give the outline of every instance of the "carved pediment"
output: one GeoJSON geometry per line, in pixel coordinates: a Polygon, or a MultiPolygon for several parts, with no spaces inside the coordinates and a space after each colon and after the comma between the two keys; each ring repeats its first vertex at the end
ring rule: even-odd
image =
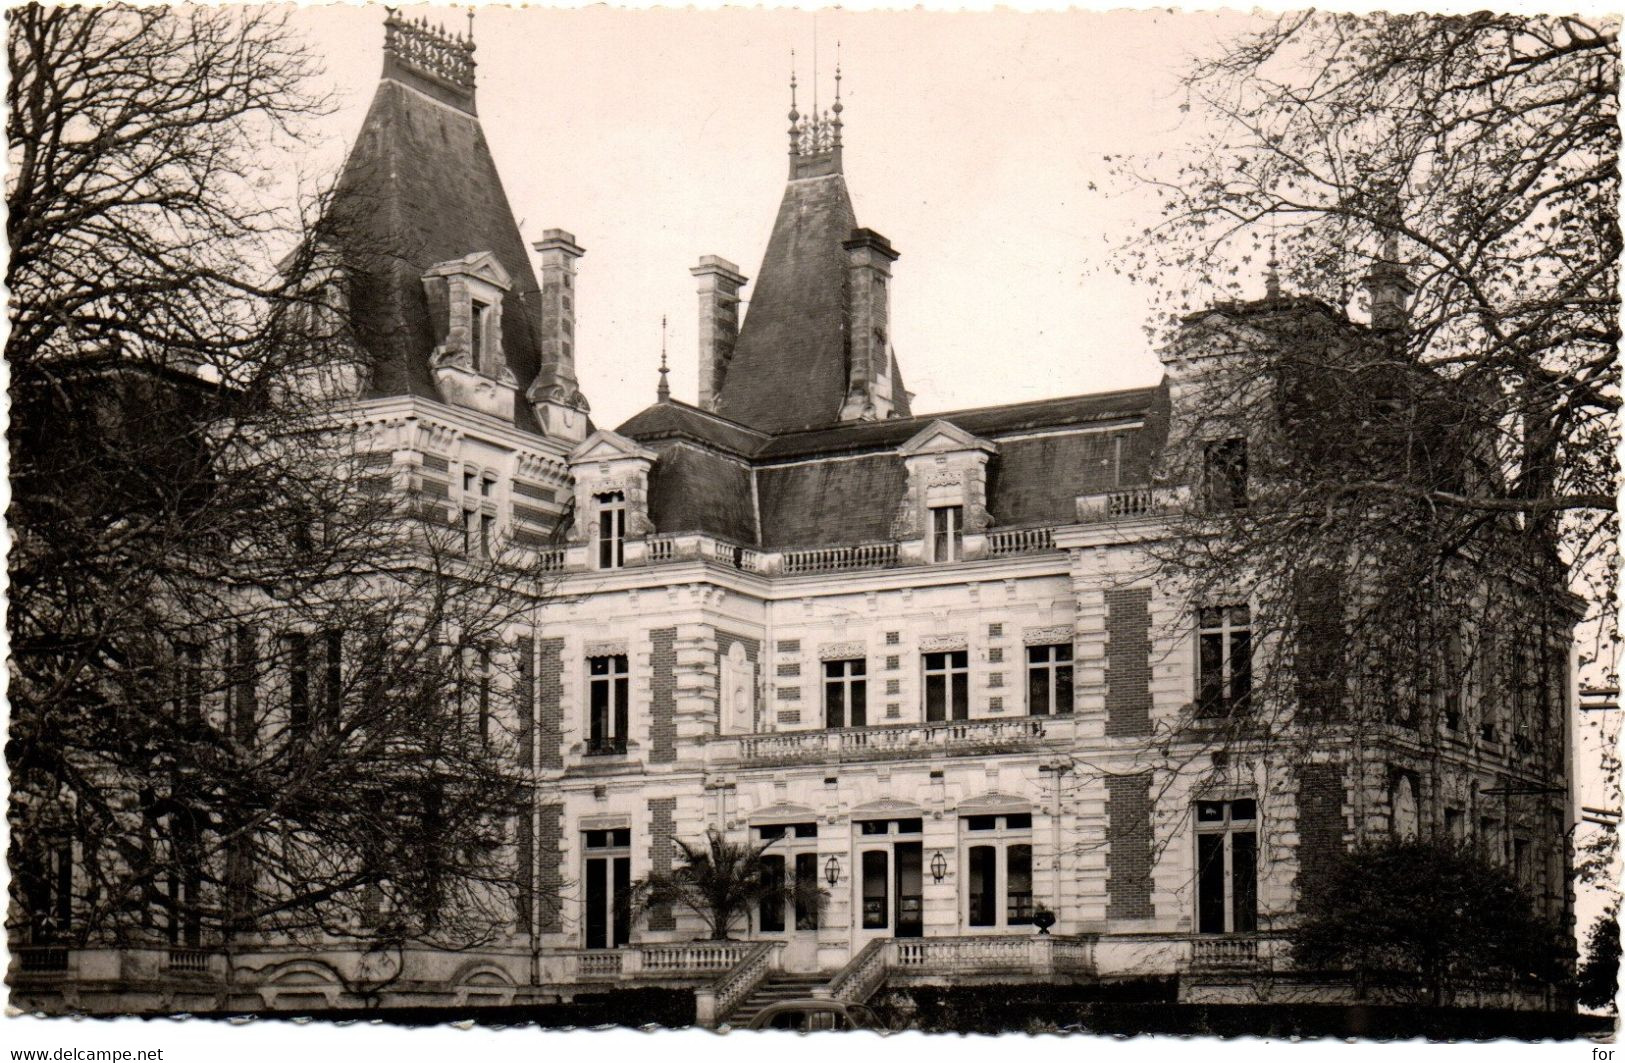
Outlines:
{"type": "Polygon", "coordinates": [[[572,450],[568,459],[572,465],[597,461],[612,461],[631,458],[652,462],[658,457],[653,451],[640,445],[634,441],[609,429],[598,429],[572,450]]]}
{"type": "Polygon", "coordinates": [[[996,449],[993,443],[974,435],[948,421],[939,419],[932,422],[899,448],[898,452],[901,456],[908,457],[922,454],[960,452],[971,450],[979,450],[991,453],[996,449]]]}
{"type": "Polygon", "coordinates": [[[436,264],[424,273],[424,279],[457,276],[472,277],[505,291],[511,289],[511,279],[508,272],[490,251],[478,251],[459,258],[436,264]]]}

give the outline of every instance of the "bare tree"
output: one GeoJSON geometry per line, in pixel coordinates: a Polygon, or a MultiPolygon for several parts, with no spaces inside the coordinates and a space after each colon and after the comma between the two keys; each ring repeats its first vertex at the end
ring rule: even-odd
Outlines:
{"type": "MultiPolygon", "coordinates": [[[[1359,794],[1390,787],[1397,765],[1438,777],[1442,757],[1457,771],[1505,779],[1496,811],[1534,837],[1557,836],[1556,799],[1533,781],[1564,776],[1563,709],[1570,630],[1588,604],[1595,656],[1610,665],[1617,636],[1610,607],[1617,529],[1618,40],[1612,23],[1527,16],[1342,15],[1309,12],[1278,16],[1195,65],[1186,79],[1187,107],[1202,121],[1188,151],[1157,160],[1115,159],[1124,180],[1155,195],[1160,215],[1123,254],[1121,267],[1155,292],[1173,405],[1157,501],[1173,532],[1146,547],[1148,564],[1198,631],[1198,697],[1175,719],[1157,723],[1146,750],[1169,759],[1154,779],[1164,788],[1257,773],[1265,792],[1290,790],[1310,753],[1336,756],[1359,794]]],[[[1266,862],[1282,838],[1259,838],[1266,862]]]]}
{"type": "Polygon", "coordinates": [[[315,64],[274,8],[31,7],[8,12],[11,430],[10,663],[13,903],[7,927],[19,941],[206,944],[341,935],[393,946],[419,939],[461,948],[510,932],[530,911],[529,884],[513,853],[524,846],[531,673],[528,636],[548,587],[531,554],[453,523],[444,499],[419,492],[391,466],[390,446],[336,406],[371,368],[347,321],[345,280],[331,249],[357,250],[345,215],[361,206],[356,189],[293,211],[258,204],[275,168],[325,102],[306,89],[315,64]]]}
{"type": "MultiPolygon", "coordinates": [[[[1516,525],[1536,552],[1557,547],[1561,577],[1595,603],[1610,600],[1616,541],[1618,277],[1618,38],[1613,22],[1557,17],[1473,15],[1346,16],[1315,12],[1284,15],[1197,65],[1186,80],[1190,105],[1212,129],[1174,165],[1125,163],[1123,169],[1159,192],[1163,216],[1128,254],[1127,269],[1154,286],[1169,320],[1246,292],[1267,260],[1279,261],[1279,283],[1340,313],[1353,305],[1390,346],[1392,364],[1428,366],[1447,385],[1433,389],[1428,428],[1471,438],[1495,473],[1430,482],[1337,463],[1303,487],[1325,496],[1336,519],[1414,503],[1449,527],[1428,539],[1430,552],[1460,551],[1459,542],[1516,525]],[[1396,297],[1376,303],[1353,289],[1367,277],[1396,297]]],[[[1612,657],[1613,627],[1605,618],[1600,652],[1612,657]]]]}

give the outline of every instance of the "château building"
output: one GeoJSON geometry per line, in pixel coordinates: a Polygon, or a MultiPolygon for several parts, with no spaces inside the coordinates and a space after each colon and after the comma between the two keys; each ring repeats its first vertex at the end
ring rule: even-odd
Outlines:
{"type": "MultiPolygon", "coordinates": [[[[737,1021],[780,986],[857,1001],[884,984],[1163,980],[1185,1001],[1271,1001],[1290,976],[1283,940],[1308,882],[1347,844],[1390,834],[1481,834],[1558,917],[1567,912],[1568,669],[1522,717],[1454,691],[1356,742],[1332,728],[1315,750],[1207,750],[1196,720],[1244,711],[1254,682],[1249,599],[1189,602],[1168,587],[1147,552],[1198,493],[1246,499],[1246,440],[1207,440],[1208,465],[1195,480],[1174,475],[1166,453],[1196,425],[1203,380],[1229,349],[1264,342],[1279,322],[1317,315],[1356,343],[1362,327],[1314,300],[1270,296],[1195,315],[1164,354],[1166,377],[1150,387],[937,413],[906,385],[888,314],[892,285],[908,280],[898,246],[856,213],[843,171],[844,107],[790,116],[788,176],[763,259],[753,276],[714,253],[698,257],[699,378],[687,402],[661,369],[656,401],[616,428],[593,423],[576,360],[618,356],[575,347],[575,265],[592,236],[553,228],[525,247],[477,117],[471,44],[390,15],[381,80],[340,186],[365,189],[392,267],[345,277],[346,309],[376,368],[341,409],[420,507],[466,529],[468,550],[502,536],[541,559],[534,628],[511,633],[523,683],[507,701],[535,806],[513,831],[521,894],[510,937],[473,953],[412,952],[370,1003],[388,1006],[541,1003],[642,985],[695,990],[701,1022],[737,1021]],[[812,879],[826,892],[823,906],[765,905],[723,943],[683,910],[633,911],[625,891],[714,830],[735,842],[765,842],[785,878],[812,879]],[[1483,793],[1522,785],[1516,802],[1483,793]]],[[[360,952],[341,942],[317,951],[265,942],[226,961],[204,949],[101,949],[12,963],[16,1007],[206,1011],[229,980],[232,1008],[359,1008],[360,952]]],[[[1405,296],[1403,277],[1375,277],[1374,302],[1405,296]]]]}

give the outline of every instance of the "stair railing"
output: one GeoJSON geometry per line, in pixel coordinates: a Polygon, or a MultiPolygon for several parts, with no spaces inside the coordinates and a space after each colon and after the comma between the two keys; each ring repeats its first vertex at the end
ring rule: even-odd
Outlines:
{"type": "Polygon", "coordinates": [[[722,1023],[730,1013],[780,966],[779,961],[784,942],[760,942],[747,951],[737,964],[706,987],[696,990],[696,1024],[713,1029],[722,1023]]]}
{"type": "Polygon", "coordinates": [[[889,940],[878,939],[870,942],[851,959],[847,964],[828,984],[828,993],[832,999],[846,1003],[864,1003],[884,984],[894,942],[889,940]]]}

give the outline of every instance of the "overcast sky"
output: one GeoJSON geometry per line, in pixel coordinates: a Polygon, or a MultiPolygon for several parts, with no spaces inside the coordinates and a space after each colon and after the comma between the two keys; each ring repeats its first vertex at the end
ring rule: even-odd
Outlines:
{"type": "MultiPolygon", "coordinates": [[[[1176,78],[1190,56],[1246,24],[1242,15],[1162,12],[991,14],[728,11],[520,10],[485,8],[475,20],[481,119],[527,244],[553,226],[573,232],[583,247],[577,305],[577,366],[597,424],[613,427],[654,399],[662,314],[666,315],[674,394],[695,399],[696,297],[689,269],[703,253],[728,257],[754,280],[786,180],[789,53],[795,48],[803,113],[812,99],[816,39],[820,105],[830,103],[837,39],[844,72],[845,170],[860,224],[884,233],[903,254],[895,269],[893,339],[918,412],[928,412],[1154,383],[1161,370],[1143,331],[1148,316],[1142,291],[1111,273],[1109,255],[1133,230],[1145,204],[1107,193],[1106,154],[1176,151],[1184,139],[1176,78]]],[[[327,61],[327,79],[343,102],[305,166],[331,168],[358,131],[378,78],[383,32],[382,8],[305,8],[296,16],[327,61]]],[[[458,30],[467,25],[464,9],[411,8],[458,30]]]]}

